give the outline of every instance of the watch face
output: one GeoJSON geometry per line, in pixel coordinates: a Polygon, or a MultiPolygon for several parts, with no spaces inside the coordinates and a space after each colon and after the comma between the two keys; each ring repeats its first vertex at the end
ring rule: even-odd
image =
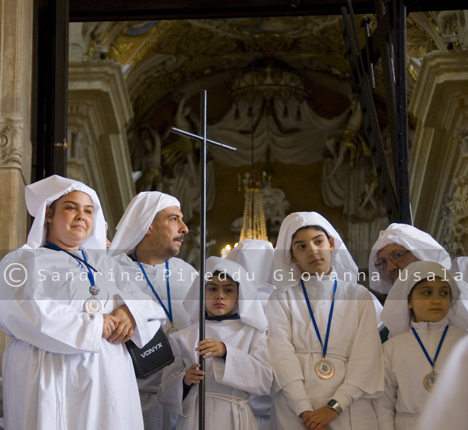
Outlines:
{"type": "Polygon", "coordinates": [[[327,404],[327,407],[328,405],[331,409],[332,408],[338,403],[334,400],[330,400],[327,404]]]}

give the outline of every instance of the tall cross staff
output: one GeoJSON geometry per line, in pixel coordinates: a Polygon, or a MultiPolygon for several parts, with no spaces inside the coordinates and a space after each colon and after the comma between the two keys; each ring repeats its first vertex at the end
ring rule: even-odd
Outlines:
{"type": "MultiPolygon", "coordinates": [[[[207,130],[207,91],[203,90],[201,94],[201,136],[176,128],[172,127],[171,132],[202,142],[200,150],[201,154],[200,161],[201,168],[200,173],[201,190],[200,195],[200,268],[199,272],[200,288],[199,331],[199,340],[205,340],[205,293],[206,251],[206,171],[207,147],[207,143],[227,149],[236,152],[236,148],[211,140],[206,138],[207,130]]],[[[205,378],[199,383],[199,430],[205,430],[205,378]]],[[[205,371],[205,362],[202,354],[199,358],[200,370],[205,371]]]]}

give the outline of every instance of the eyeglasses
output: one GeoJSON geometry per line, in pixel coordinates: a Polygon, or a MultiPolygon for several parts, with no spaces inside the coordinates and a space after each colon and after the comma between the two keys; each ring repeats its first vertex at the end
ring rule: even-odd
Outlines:
{"type": "Polygon", "coordinates": [[[405,255],[406,254],[410,252],[409,250],[405,250],[405,251],[397,253],[394,253],[390,254],[388,258],[379,260],[375,263],[375,267],[384,269],[386,268],[388,263],[387,262],[389,261],[396,265],[402,261],[405,255]]]}

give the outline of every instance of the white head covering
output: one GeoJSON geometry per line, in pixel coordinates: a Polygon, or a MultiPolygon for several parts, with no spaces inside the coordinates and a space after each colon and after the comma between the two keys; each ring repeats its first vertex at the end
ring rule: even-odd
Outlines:
{"type": "Polygon", "coordinates": [[[45,219],[46,207],[51,205],[55,201],[61,197],[73,191],[80,191],[89,195],[93,203],[94,208],[93,215],[93,228],[90,234],[87,238],[81,245],[86,248],[97,250],[106,250],[106,232],[104,216],[99,199],[95,191],[81,182],[62,177],[57,175],[53,175],[30,185],[26,187],[25,194],[26,203],[29,214],[35,218],[28,236],[27,245],[32,248],[39,248],[45,244],[47,231],[45,219]]]}
{"type": "Polygon", "coordinates": [[[245,269],[256,288],[259,289],[268,284],[268,279],[274,256],[274,248],[270,242],[264,240],[248,239],[241,242],[234,248],[230,252],[227,257],[228,260],[233,261],[239,264],[245,269]]]}
{"type": "Polygon", "coordinates": [[[451,290],[451,299],[452,303],[448,312],[447,316],[450,325],[464,329],[468,329],[468,312],[460,299],[460,290],[458,284],[443,266],[435,262],[419,261],[410,264],[403,270],[390,291],[387,297],[381,316],[381,320],[389,330],[392,336],[405,332],[411,329],[411,312],[408,306],[408,296],[412,288],[421,281],[428,278],[439,277],[443,280],[447,281],[451,290]]]}
{"type": "Polygon", "coordinates": [[[455,258],[456,259],[452,260],[452,264],[450,270],[451,275],[455,277],[456,279],[460,279],[460,275],[461,275],[461,279],[466,282],[468,282],[468,257],[464,256],[463,256],[455,258]]]}
{"type": "MultiPolygon", "coordinates": [[[[258,297],[255,287],[247,278],[247,273],[243,267],[239,264],[229,260],[216,257],[209,257],[206,262],[206,274],[212,274],[217,271],[225,273],[235,281],[239,283],[238,292],[238,309],[234,308],[233,313],[237,312],[242,322],[255,328],[262,332],[266,330],[268,323],[261,302],[258,297]]],[[[192,323],[199,322],[199,276],[197,276],[184,301],[184,307],[190,316],[192,323]]]]}
{"type": "Polygon", "coordinates": [[[397,244],[404,247],[408,250],[421,261],[430,261],[437,262],[443,266],[447,271],[451,266],[451,260],[447,251],[434,239],[428,234],[420,230],[413,226],[407,224],[393,223],[385,230],[380,232],[378,238],[371,251],[369,259],[369,276],[371,289],[387,294],[392,287],[392,283],[387,278],[381,269],[377,269],[375,265],[377,261],[377,253],[386,246],[392,244],[397,244]],[[379,276],[375,276],[376,272],[379,276]]]}
{"type": "Polygon", "coordinates": [[[169,207],[175,206],[180,209],[180,203],[176,198],[170,195],[154,191],[141,192],[132,199],[116,228],[117,231],[111,244],[108,250],[108,254],[112,256],[124,253],[129,254],[133,252],[135,248],[144,237],[155,217],[157,213],[169,207]]]}
{"type": "Polygon", "coordinates": [[[299,228],[312,225],[319,226],[325,230],[334,240],[334,250],[331,255],[331,265],[334,271],[337,275],[338,279],[356,282],[358,275],[358,268],[352,257],[337,231],[334,228],[323,216],[315,212],[299,212],[288,215],[283,221],[280,230],[269,279],[278,289],[284,291],[298,284],[301,278],[301,268],[291,260],[291,250],[292,236],[299,228]],[[275,280],[275,273],[281,274],[284,280],[278,281],[281,277],[277,275],[275,280]],[[289,275],[292,269],[293,276],[289,275]]]}

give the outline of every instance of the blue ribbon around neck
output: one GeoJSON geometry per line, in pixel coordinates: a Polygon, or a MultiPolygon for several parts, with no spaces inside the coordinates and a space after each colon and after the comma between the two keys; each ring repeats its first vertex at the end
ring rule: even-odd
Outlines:
{"type": "Polygon", "coordinates": [[[413,326],[412,329],[413,333],[416,338],[426,357],[429,362],[433,368],[440,352],[441,348],[446,336],[449,327],[447,324],[444,331],[440,341],[433,361],[431,359],[421,340],[413,326]]]}
{"type": "Polygon", "coordinates": [[[309,312],[317,335],[322,347],[323,353],[324,358],[327,352],[329,338],[331,323],[334,309],[334,305],[335,295],[337,287],[337,279],[335,279],[334,286],[333,297],[329,315],[327,328],[325,340],[325,344],[323,344],[317,324],[311,307],[310,302],[302,279],[301,282],[302,287],[306,300],[309,312]]]}
{"type": "Polygon", "coordinates": [[[95,280],[92,271],[93,269],[96,273],[98,272],[94,267],[90,265],[87,261],[86,255],[82,249],[80,249],[81,253],[82,253],[83,259],[82,259],[68,251],[48,241],[45,242],[48,246],[48,247],[57,251],[62,251],[66,253],[76,260],[77,260],[79,264],[83,267],[86,267],[87,271],[88,278],[92,287],[96,286],[95,285],[95,280]]]}
{"type": "Polygon", "coordinates": [[[165,272],[167,288],[168,304],[168,309],[164,304],[150,281],[144,269],[137,256],[135,251],[133,254],[137,262],[145,277],[148,284],[152,290],[169,319],[172,324],[173,321],[172,310],[170,293],[169,272],[168,261],[166,261],[165,266],[165,272]]]}

